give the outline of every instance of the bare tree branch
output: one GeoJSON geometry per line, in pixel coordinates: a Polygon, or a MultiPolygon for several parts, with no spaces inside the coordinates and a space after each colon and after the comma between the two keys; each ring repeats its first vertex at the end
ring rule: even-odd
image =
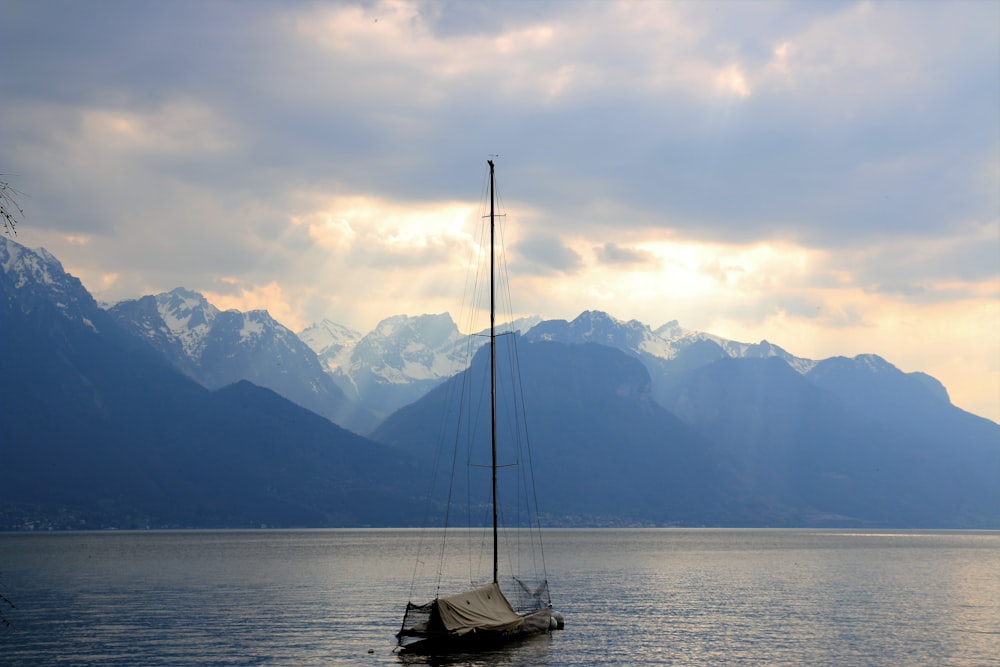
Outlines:
{"type": "Polygon", "coordinates": [[[13,234],[16,235],[16,227],[19,222],[25,213],[18,203],[15,197],[25,194],[16,189],[4,178],[6,175],[0,173],[0,217],[2,220],[3,231],[9,235],[13,234]]]}

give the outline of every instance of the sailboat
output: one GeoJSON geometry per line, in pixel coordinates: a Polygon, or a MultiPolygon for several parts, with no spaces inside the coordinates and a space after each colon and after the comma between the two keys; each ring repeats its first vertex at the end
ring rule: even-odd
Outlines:
{"type": "Polygon", "coordinates": [[[496,206],[497,202],[494,161],[489,159],[489,293],[490,311],[489,344],[490,421],[492,546],[492,580],[476,585],[470,581],[471,588],[443,596],[439,595],[429,602],[421,603],[408,602],[400,631],[396,634],[397,648],[403,651],[436,654],[475,651],[563,628],[563,615],[553,611],[546,576],[538,585],[511,575],[507,594],[502,590],[499,577],[498,470],[496,279],[496,206]]]}

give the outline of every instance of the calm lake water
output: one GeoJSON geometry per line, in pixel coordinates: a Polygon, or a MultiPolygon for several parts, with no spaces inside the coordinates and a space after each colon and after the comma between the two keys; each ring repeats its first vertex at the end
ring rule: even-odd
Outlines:
{"type": "MultiPolygon", "coordinates": [[[[486,655],[458,657],[432,664],[515,665],[603,665],[636,664],[691,665],[1000,665],[1000,532],[873,532],[773,530],[602,529],[546,531],[545,554],[554,607],[565,615],[567,629],[486,655]]],[[[3,610],[13,627],[0,629],[0,663],[14,665],[405,665],[391,650],[410,590],[420,532],[407,530],[331,530],[32,534],[0,534],[0,589],[18,608],[3,610]]]]}

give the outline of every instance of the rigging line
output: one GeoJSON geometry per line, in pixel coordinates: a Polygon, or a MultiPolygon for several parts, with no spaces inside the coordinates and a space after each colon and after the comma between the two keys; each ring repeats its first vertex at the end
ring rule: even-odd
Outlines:
{"type": "Polygon", "coordinates": [[[507,562],[508,572],[516,572],[511,557],[511,551],[512,551],[509,538],[510,532],[507,528],[505,506],[501,506],[499,510],[503,519],[505,528],[502,533],[502,537],[504,542],[504,550],[507,562]]]}
{"type": "MultiPolygon", "coordinates": [[[[507,355],[506,364],[509,373],[510,381],[506,391],[502,395],[504,401],[512,400],[512,403],[508,404],[509,409],[506,413],[512,440],[515,446],[520,437],[519,418],[517,411],[517,395],[520,387],[519,380],[513,372],[513,362],[514,340],[518,335],[514,325],[513,310],[511,306],[509,273],[507,270],[505,245],[502,241],[501,246],[500,271],[502,292],[506,298],[503,302],[507,307],[507,315],[509,331],[505,333],[504,346],[507,355]]],[[[514,446],[513,450],[516,454],[518,447],[514,446]]],[[[505,228],[501,227],[501,236],[505,228]]]]}
{"type": "MultiPolygon", "coordinates": [[[[523,426],[518,432],[519,453],[525,458],[529,472],[533,469],[530,458],[530,431],[528,427],[527,406],[524,390],[524,381],[520,355],[517,349],[521,341],[519,337],[514,337],[511,342],[511,375],[516,378],[516,384],[520,390],[513,396],[517,403],[515,410],[520,416],[520,422],[523,426]]],[[[532,495],[536,495],[534,482],[530,485],[532,495]]]]}
{"type": "MultiPolygon", "coordinates": [[[[476,422],[472,417],[475,400],[470,400],[473,388],[472,372],[463,372],[459,383],[458,408],[455,419],[452,462],[448,494],[445,506],[445,538],[451,525],[451,513],[454,503],[456,478],[455,473],[458,466],[460,443],[466,443],[465,456],[467,461],[470,454],[476,422]]],[[[471,524],[471,518],[468,514],[471,508],[471,479],[467,466],[465,478],[467,525],[471,524]]],[[[442,569],[445,555],[447,539],[442,539],[441,557],[442,569]]]]}
{"type": "MultiPolygon", "coordinates": [[[[418,557],[415,563],[413,576],[410,588],[410,599],[412,600],[413,593],[420,566],[427,564],[422,559],[430,531],[430,515],[433,501],[442,469],[442,461],[445,448],[448,416],[449,412],[447,406],[451,405],[450,397],[453,393],[453,385],[447,385],[446,390],[445,408],[441,412],[432,460],[430,484],[427,491],[423,518],[421,524],[422,528],[418,542],[417,552],[418,557]]],[[[437,584],[439,589],[442,572],[441,563],[443,559],[439,558],[439,565],[437,573],[437,584]]],[[[444,523],[447,527],[447,515],[444,523]]]]}
{"type": "MultiPolygon", "coordinates": [[[[488,246],[486,233],[489,229],[484,225],[480,223],[477,227],[478,232],[477,241],[474,245],[472,261],[469,268],[475,267],[475,279],[472,292],[472,298],[468,300],[472,305],[468,314],[467,331],[474,332],[478,327],[475,318],[476,313],[483,308],[480,300],[482,296],[483,275],[485,266],[483,257],[488,246]]],[[[488,178],[489,173],[487,169],[484,175],[480,201],[480,221],[483,217],[482,213],[487,209],[487,202],[489,182],[488,178]]],[[[463,308],[467,302],[463,300],[463,308]]]]}
{"type": "Polygon", "coordinates": [[[492,544],[487,545],[491,534],[487,526],[491,523],[491,506],[487,503],[483,503],[483,515],[479,524],[480,528],[479,532],[480,540],[478,554],[479,552],[478,572],[481,576],[474,580],[476,584],[485,582],[488,577],[481,574],[487,570],[483,563],[487,556],[487,552],[489,552],[490,563],[489,572],[492,577],[492,544]]]}
{"type": "MultiPolygon", "coordinates": [[[[525,450],[527,457],[527,474],[529,475],[531,483],[531,500],[534,505],[534,524],[537,528],[537,539],[539,554],[541,560],[543,579],[547,580],[547,569],[545,561],[544,548],[541,533],[540,512],[538,506],[537,488],[535,478],[531,444],[529,431],[527,427],[527,418],[525,415],[524,419],[525,429],[524,427],[525,450]]],[[[518,382],[521,383],[521,372],[520,368],[519,355],[513,354],[517,368],[518,382]]],[[[522,390],[520,397],[522,404],[521,409],[522,413],[527,411],[524,402],[524,395],[522,390]]],[[[515,348],[517,344],[516,338],[514,344],[515,348]]]]}
{"type": "MultiPolygon", "coordinates": [[[[516,334],[505,339],[506,360],[505,367],[509,380],[506,385],[507,389],[502,396],[506,407],[507,429],[509,436],[509,448],[515,462],[508,465],[521,467],[523,443],[523,435],[522,430],[523,417],[518,407],[518,395],[523,391],[519,379],[514,371],[515,359],[512,352],[517,336],[516,334]]],[[[522,484],[524,477],[524,471],[518,471],[513,477],[513,482],[515,487],[513,508],[514,514],[514,526],[519,529],[524,525],[521,518],[522,504],[522,498],[527,502],[527,486],[522,484]]],[[[519,530],[514,533],[516,554],[520,560],[520,542],[521,534],[519,530]]],[[[520,571],[519,563],[516,571],[520,571]]]]}
{"type": "MultiPolygon", "coordinates": [[[[517,336],[512,336],[510,359],[515,371],[516,380],[515,386],[522,389],[514,392],[514,401],[520,400],[520,411],[524,425],[524,450],[527,454],[528,462],[527,468],[531,483],[531,500],[534,505],[534,522],[537,526],[539,553],[544,576],[547,580],[547,573],[541,536],[540,513],[538,508],[537,489],[534,473],[534,466],[531,457],[531,451],[529,431],[527,427],[527,421],[523,390],[523,380],[520,367],[520,357],[517,353],[517,336]]],[[[506,279],[503,283],[506,288],[506,302],[510,310],[510,319],[513,330],[513,310],[511,305],[509,273],[507,264],[506,249],[504,234],[506,225],[501,225],[500,230],[502,239],[501,246],[501,274],[506,279]]],[[[518,430],[519,438],[522,431],[518,430]]]]}
{"type": "Polygon", "coordinates": [[[457,436],[452,448],[453,453],[450,479],[448,487],[448,491],[444,511],[444,523],[439,560],[439,566],[437,584],[438,591],[440,591],[441,579],[443,575],[447,538],[450,522],[450,517],[452,497],[454,489],[454,474],[456,465],[458,448],[457,436]]]}
{"type": "MultiPolygon", "coordinates": [[[[464,402],[463,415],[463,422],[465,449],[466,500],[465,504],[466,512],[466,527],[471,531],[477,525],[473,519],[473,510],[476,504],[473,494],[474,486],[472,476],[472,461],[476,452],[477,437],[483,417],[483,405],[487,398],[487,385],[485,381],[485,376],[477,378],[471,363],[465,374],[467,384],[462,397],[464,402]],[[472,395],[478,391],[477,395],[472,395]]],[[[473,533],[467,533],[470,573],[473,568],[471,542],[473,533]]]]}
{"type": "MultiPolygon", "coordinates": [[[[466,523],[469,530],[467,534],[470,572],[470,581],[472,577],[473,568],[471,542],[475,525],[473,521],[473,509],[476,503],[473,493],[472,462],[475,452],[476,436],[480,429],[480,425],[483,415],[482,405],[486,399],[486,385],[482,381],[475,383],[479,391],[478,397],[474,398],[471,396],[473,388],[472,383],[472,372],[470,367],[470,387],[468,393],[470,397],[468,408],[469,412],[466,421],[467,434],[465,439],[466,445],[466,523]]],[[[480,567],[482,557],[480,553],[480,567]]]]}

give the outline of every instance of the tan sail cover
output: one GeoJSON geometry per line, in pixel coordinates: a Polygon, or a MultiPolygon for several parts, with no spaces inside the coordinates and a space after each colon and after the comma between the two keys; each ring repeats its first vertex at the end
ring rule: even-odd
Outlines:
{"type": "Polygon", "coordinates": [[[440,619],[447,630],[461,635],[477,629],[495,631],[512,630],[521,626],[523,618],[514,611],[496,583],[491,584],[460,594],[436,599],[440,619]]]}

